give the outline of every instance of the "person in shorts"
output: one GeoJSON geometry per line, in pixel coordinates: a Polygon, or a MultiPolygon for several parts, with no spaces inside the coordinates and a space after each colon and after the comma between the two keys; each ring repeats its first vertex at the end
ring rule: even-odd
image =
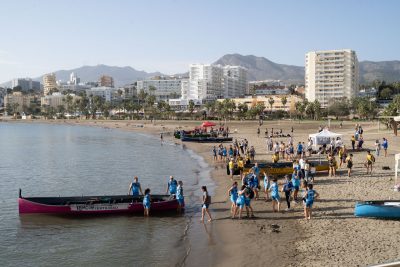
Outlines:
{"type": "Polygon", "coordinates": [[[273,212],[279,212],[280,210],[280,201],[279,188],[276,177],[275,179],[274,177],[273,182],[270,187],[272,203],[272,206],[273,212]]]}
{"type": "Polygon", "coordinates": [[[201,222],[204,222],[204,217],[207,212],[207,214],[209,218],[208,222],[209,221],[210,223],[212,220],[212,219],[211,215],[209,211],[209,206],[211,202],[211,198],[208,193],[206,185],[201,187],[203,193],[202,198],[202,211],[201,222]]]}

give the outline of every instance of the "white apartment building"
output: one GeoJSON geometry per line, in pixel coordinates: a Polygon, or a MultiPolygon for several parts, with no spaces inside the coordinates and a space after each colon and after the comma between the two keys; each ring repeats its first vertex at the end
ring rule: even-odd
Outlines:
{"type": "Polygon", "coordinates": [[[157,101],[164,100],[162,101],[167,101],[171,98],[176,98],[181,96],[182,86],[182,82],[186,80],[182,79],[172,78],[161,78],[156,79],[152,79],[137,81],[137,93],[143,90],[147,93],[151,93],[155,95],[157,101]],[[150,92],[150,87],[154,87],[156,89],[154,92],[150,92]]]}
{"type": "Polygon", "coordinates": [[[236,97],[243,96],[246,94],[247,88],[247,71],[245,68],[238,66],[230,66],[228,65],[223,67],[223,98],[232,98],[236,97]]]}
{"type": "Polygon", "coordinates": [[[101,86],[102,87],[95,87],[86,90],[86,95],[90,97],[99,96],[105,100],[107,102],[111,102],[113,98],[113,94],[114,95],[118,93],[118,89],[117,88],[101,86]]]}
{"type": "Polygon", "coordinates": [[[215,100],[219,98],[223,98],[223,68],[220,66],[208,64],[191,64],[189,71],[189,87],[187,93],[187,99],[215,100]]]}
{"type": "Polygon", "coordinates": [[[56,89],[58,88],[56,80],[56,75],[53,73],[49,74],[45,74],[43,77],[43,81],[44,95],[49,95],[51,91],[51,90],[56,89]]]}
{"type": "Polygon", "coordinates": [[[305,59],[305,96],[310,101],[318,100],[321,104],[321,107],[327,107],[332,99],[345,97],[349,99],[356,96],[358,92],[359,78],[358,60],[355,51],[348,49],[342,50],[315,51],[307,53],[305,59]]]}

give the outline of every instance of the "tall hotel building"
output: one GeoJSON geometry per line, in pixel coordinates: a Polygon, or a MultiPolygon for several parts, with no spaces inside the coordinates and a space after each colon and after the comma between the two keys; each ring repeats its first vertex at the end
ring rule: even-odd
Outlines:
{"type": "Polygon", "coordinates": [[[321,104],[321,107],[327,107],[333,99],[344,98],[350,99],[356,96],[358,92],[359,80],[359,71],[358,60],[355,51],[348,49],[342,50],[335,50],[308,52],[305,59],[305,96],[310,101],[318,100],[321,104]]]}
{"type": "Polygon", "coordinates": [[[51,91],[51,90],[59,88],[56,82],[56,77],[54,73],[50,73],[52,74],[47,74],[43,76],[43,81],[44,95],[49,95],[51,91]]]}

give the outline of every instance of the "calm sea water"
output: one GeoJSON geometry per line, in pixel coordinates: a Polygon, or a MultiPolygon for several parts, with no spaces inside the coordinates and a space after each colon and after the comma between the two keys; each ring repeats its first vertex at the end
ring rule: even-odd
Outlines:
{"type": "Polygon", "coordinates": [[[165,144],[161,146],[158,139],[144,135],[94,127],[58,125],[13,123],[0,123],[0,266],[170,266],[181,265],[191,247],[192,242],[187,233],[198,210],[199,187],[204,184],[212,186],[207,165],[197,155],[174,144],[165,144]],[[55,196],[117,194],[126,194],[133,175],[138,175],[143,188],[151,188],[153,194],[164,193],[169,175],[173,175],[179,180],[183,180],[188,211],[182,216],[156,217],[144,218],[140,216],[114,216],[83,218],[69,218],[46,215],[19,215],[17,201],[19,187],[24,196],[55,196]]]}

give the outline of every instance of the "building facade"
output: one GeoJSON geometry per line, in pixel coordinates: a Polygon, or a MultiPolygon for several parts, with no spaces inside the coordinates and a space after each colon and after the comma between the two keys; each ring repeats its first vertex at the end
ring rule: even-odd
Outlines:
{"type": "MultiPolygon", "coordinates": [[[[68,107],[68,103],[65,101],[68,95],[64,95],[63,94],[59,92],[56,92],[51,95],[48,95],[41,97],[41,106],[46,106],[50,107],[57,108],[60,106],[63,106],[66,110],[68,107]]],[[[72,102],[76,102],[76,100],[82,98],[73,94],[69,94],[72,98],[72,102]]]]}
{"type": "Polygon", "coordinates": [[[53,73],[49,74],[45,74],[43,77],[43,85],[44,95],[48,95],[52,92],[51,91],[58,88],[56,79],[56,75],[53,73]]]}
{"type": "Polygon", "coordinates": [[[41,90],[41,86],[40,82],[36,81],[34,81],[30,78],[15,78],[17,79],[13,79],[12,82],[11,88],[14,88],[18,86],[22,88],[20,89],[25,92],[29,91],[30,90],[39,91],[41,90]]]}
{"type": "Polygon", "coordinates": [[[11,94],[7,94],[4,98],[4,106],[7,110],[9,106],[15,113],[19,112],[20,113],[25,112],[32,102],[34,102],[35,97],[31,95],[25,95],[20,92],[14,92],[11,94]]]}
{"type": "Polygon", "coordinates": [[[102,87],[109,87],[113,88],[114,86],[114,81],[112,77],[111,76],[103,75],[99,78],[99,86],[102,87]]]}
{"type": "Polygon", "coordinates": [[[350,99],[358,95],[359,77],[359,71],[358,60],[355,51],[348,49],[343,50],[334,50],[310,52],[306,54],[305,61],[305,96],[310,101],[318,100],[323,108],[327,107],[332,100],[332,99],[345,98],[350,99]]]}
{"type": "MultiPolygon", "coordinates": [[[[263,103],[265,107],[265,111],[270,111],[274,112],[280,110],[285,111],[293,114],[296,110],[296,103],[304,100],[301,97],[296,95],[268,95],[266,96],[249,96],[238,98],[234,98],[230,99],[238,106],[240,104],[246,104],[250,110],[250,108],[255,106],[260,103],[263,103]],[[283,98],[286,98],[286,102],[284,106],[282,102],[283,98]],[[271,108],[270,102],[269,104],[270,99],[273,99],[273,104],[271,108]]],[[[221,103],[225,99],[218,99],[221,103]]]]}
{"type": "Polygon", "coordinates": [[[223,67],[223,98],[231,98],[243,96],[246,94],[247,90],[247,71],[245,68],[238,66],[230,66],[228,65],[223,67]]]}
{"type": "Polygon", "coordinates": [[[86,90],[86,94],[89,98],[90,97],[98,96],[102,98],[107,102],[111,102],[115,97],[118,93],[118,89],[115,88],[102,86],[103,87],[95,87],[86,90]]]}
{"type": "Polygon", "coordinates": [[[177,98],[181,96],[182,87],[182,83],[183,79],[173,78],[165,78],[157,77],[157,79],[152,79],[137,81],[137,94],[142,90],[147,93],[152,94],[156,97],[156,102],[161,100],[166,101],[173,98],[177,98]],[[154,93],[150,89],[151,87],[155,88],[154,93]]]}

